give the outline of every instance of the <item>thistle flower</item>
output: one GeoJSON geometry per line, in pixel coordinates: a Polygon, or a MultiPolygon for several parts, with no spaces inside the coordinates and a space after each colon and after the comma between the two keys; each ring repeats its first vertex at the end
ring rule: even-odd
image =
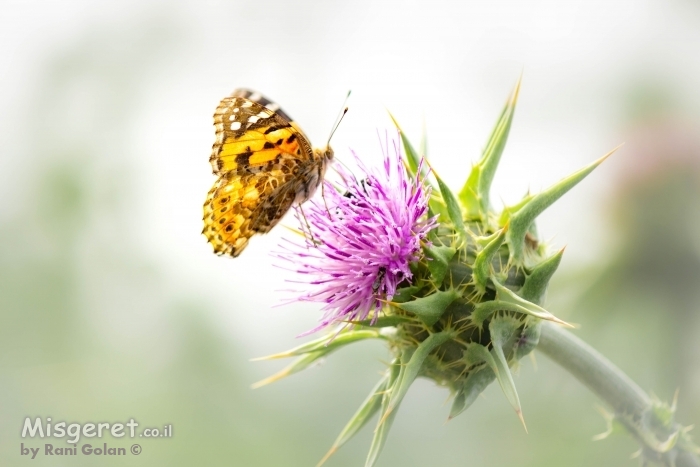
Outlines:
{"type": "Polygon", "coordinates": [[[409,177],[404,167],[399,142],[386,140],[382,167],[369,167],[353,152],[361,174],[357,176],[341,166],[337,170],[341,179],[339,188],[326,181],[324,199],[311,201],[309,208],[297,208],[297,215],[301,228],[305,230],[305,242],[291,242],[279,256],[293,264],[308,282],[310,288],[298,300],[324,303],[324,314],[319,325],[307,333],[314,332],[333,323],[364,320],[371,316],[374,321],[386,301],[392,300],[399,284],[412,280],[412,273],[408,265],[421,259],[426,236],[435,225],[435,219],[427,219],[429,190],[416,175],[409,177]]]}
{"type": "Polygon", "coordinates": [[[293,242],[280,256],[294,264],[311,289],[299,299],[324,303],[325,314],[315,331],[337,321],[355,324],[265,359],[300,357],[284,370],[254,385],[261,386],[305,369],[319,359],[344,346],[366,339],[384,339],[393,357],[385,373],[340,434],[322,462],[355,435],[375,414],[380,413],[365,466],[373,467],[387,439],[396,412],[413,382],[419,377],[428,378],[451,391],[453,398],[449,419],[464,412],[487,386],[496,381],[524,426],[524,418],[510,368],[536,347],[543,335],[543,347],[557,362],[572,355],[570,371],[578,375],[582,362],[593,362],[584,380],[618,411],[614,415],[642,444],[647,459],[662,459],[666,465],[674,465],[677,454],[700,452],[687,437],[687,430],[671,420],[670,411],[661,412],[638,396],[642,391],[629,385],[628,377],[611,371],[612,365],[571,338],[557,336],[551,323],[569,326],[543,307],[548,283],[561,261],[563,250],[551,254],[538,236],[535,221],[539,215],[592,172],[610,153],[539,193],[529,194],[518,203],[495,213],[490,203],[490,188],[510,130],[519,90],[519,82],[501,113],[480,160],[473,166],[462,189],[454,194],[433,169],[431,181],[410,141],[400,132],[407,160],[401,165],[398,146],[386,152],[382,169],[370,169],[358,160],[364,176],[356,178],[340,167],[341,189],[326,184],[325,202],[317,201],[297,216],[307,239],[303,244],[293,242]],[[625,386],[632,401],[619,402],[619,388],[625,386]],[[611,378],[616,381],[613,391],[609,391],[611,378]],[[636,413],[627,411],[632,406],[640,408],[636,413]]]}

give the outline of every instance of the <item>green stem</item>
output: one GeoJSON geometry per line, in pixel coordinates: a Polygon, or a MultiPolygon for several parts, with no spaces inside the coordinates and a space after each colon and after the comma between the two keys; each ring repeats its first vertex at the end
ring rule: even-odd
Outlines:
{"type": "MultiPolygon", "coordinates": [[[[624,373],[601,354],[570,332],[550,322],[542,322],[541,336],[537,348],[550,358],[568,371],[615,411],[615,414],[622,414],[626,416],[618,418],[641,443],[642,441],[638,435],[638,427],[631,426],[626,420],[641,420],[647,417],[652,407],[652,401],[642,389],[624,373]]],[[[675,467],[700,467],[700,459],[692,453],[675,446],[675,467]]]]}

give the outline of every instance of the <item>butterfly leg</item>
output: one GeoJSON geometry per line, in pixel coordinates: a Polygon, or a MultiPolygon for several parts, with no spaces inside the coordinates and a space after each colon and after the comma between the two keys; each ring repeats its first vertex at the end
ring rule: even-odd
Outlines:
{"type": "Polygon", "coordinates": [[[306,226],[306,231],[302,228],[305,238],[311,242],[311,244],[315,246],[320,245],[321,242],[316,240],[313,235],[310,225],[304,213],[303,207],[299,204],[298,208],[301,213],[303,219],[306,226]]]}
{"type": "Polygon", "coordinates": [[[321,196],[323,200],[326,211],[329,219],[332,219],[331,214],[326,201],[325,196],[325,183],[322,183],[321,186],[321,196]]]}

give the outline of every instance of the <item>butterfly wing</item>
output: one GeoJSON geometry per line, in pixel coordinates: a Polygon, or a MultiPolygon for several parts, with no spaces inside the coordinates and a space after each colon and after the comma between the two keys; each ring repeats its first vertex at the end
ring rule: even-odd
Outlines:
{"type": "Polygon", "coordinates": [[[214,114],[214,123],[216,130],[216,138],[210,159],[214,174],[220,175],[230,172],[264,170],[265,166],[281,157],[296,159],[301,161],[313,159],[313,152],[308,139],[297,125],[275,104],[257,94],[248,95],[250,91],[238,90],[221,101],[214,114]],[[261,102],[257,102],[247,97],[259,97],[261,102]]]}
{"type": "Polygon", "coordinates": [[[238,256],[247,244],[250,237],[256,233],[267,233],[289,209],[299,194],[307,193],[317,185],[316,164],[323,163],[315,159],[310,143],[298,126],[275,104],[256,93],[245,90],[236,90],[233,95],[222,100],[214,115],[216,138],[210,160],[214,173],[219,177],[207,196],[204,206],[204,234],[217,254],[238,256]]]}
{"type": "Polygon", "coordinates": [[[204,205],[204,228],[203,233],[214,248],[216,254],[238,256],[247,245],[249,238],[256,233],[267,233],[290,208],[296,196],[293,183],[282,174],[275,171],[240,174],[232,172],[221,177],[210,190],[204,205]]]}

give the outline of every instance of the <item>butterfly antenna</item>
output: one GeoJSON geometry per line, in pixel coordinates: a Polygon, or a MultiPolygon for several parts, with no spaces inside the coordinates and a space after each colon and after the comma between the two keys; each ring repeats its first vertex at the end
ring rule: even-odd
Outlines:
{"type": "Polygon", "coordinates": [[[329,145],[332,138],[339,125],[344,117],[348,110],[347,102],[351,94],[351,91],[348,91],[342,107],[343,107],[336,120],[333,126],[327,141],[327,146],[329,145]]]}
{"type": "MultiPolygon", "coordinates": [[[[334,134],[339,126],[341,122],[348,110],[347,102],[352,92],[349,90],[344,100],[341,112],[339,114],[333,126],[326,144],[326,148],[329,148],[330,142],[334,134]]],[[[332,217],[325,198],[325,183],[322,182],[321,185],[322,199],[323,199],[327,214],[329,219],[332,217]]]]}

